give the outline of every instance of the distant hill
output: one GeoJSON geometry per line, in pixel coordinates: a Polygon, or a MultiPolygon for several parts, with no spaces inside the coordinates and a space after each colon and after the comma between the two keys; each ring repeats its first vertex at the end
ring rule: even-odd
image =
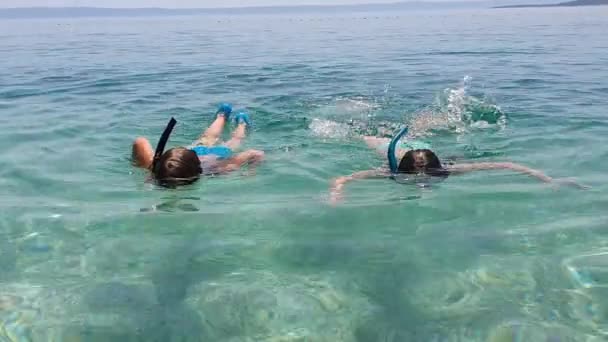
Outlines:
{"type": "Polygon", "coordinates": [[[608,0],[574,0],[576,1],[571,1],[554,4],[524,4],[520,5],[498,6],[493,8],[523,8],[546,7],[568,7],[589,6],[593,6],[608,5],[608,0]]]}
{"type": "Polygon", "coordinates": [[[279,6],[261,7],[215,8],[170,9],[162,8],[120,8],[64,7],[0,8],[0,18],[56,18],[79,17],[129,17],[162,16],[207,15],[245,15],[268,14],[278,14],[287,13],[291,14],[306,13],[311,13],[362,12],[425,10],[452,9],[477,8],[489,8],[488,3],[477,1],[468,1],[452,1],[438,2],[416,1],[376,4],[340,5],[279,6]]]}

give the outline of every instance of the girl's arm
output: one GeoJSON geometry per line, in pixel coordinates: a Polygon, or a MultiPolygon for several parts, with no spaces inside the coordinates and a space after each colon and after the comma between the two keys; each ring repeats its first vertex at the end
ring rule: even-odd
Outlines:
{"type": "Polygon", "coordinates": [[[451,172],[458,173],[486,170],[497,170],[504,169],[526,174],[539,180],[546,183],[558,183],[571,185],[583,189],[588,189],[588,187],[577,183],[570,179],[554,179],[546,175],[538,170],[532,169],[522,165],[508,162],[501,162],[497,163],[487,162],[482,163],[462,164],[453,165],[448,168],[451,172]]]}
{"type": "Polygon", "coordinates": [[[256,150],[248,150],[237,154],[233,157],[227,160],[221,167],[222,172],[226,173],[238,170],[245,165],[247,165],[251,174],[254,172],[256,167],[263,161],[264,157],[264,152],[256,150]]]}
{"type": "Polygon", "coordinates": [[[491,170],[495,170],[506,169],[522,173],[527,174],[540,180],[544,182],[549,183],[552,181],[552,177],[547,176],[541,172],[518,164],[506,162],[493,163],[491,162],[481,162],[483,163],[460,164],[450,166],[449,169],[451,172],[460,173],[470,172],[474,171],[491,170]]]}
{"type": "Polygon", "coordinates": [[[154,151],[152,147],[147,139],[142,137],[138,137],[133,143],[132,148],[132,161],[133,165],[142,168],[149,169],[151,168],[154,156],[154,151]]]}
{"type": "Polygon", "coordinates": [[[375,170],[369,170],[356,172],[348,176],[344,176],[336,178],[331,182],[330,193],[330,200],[332,204],[335,204],[341,200],[344,186],[349,182],[355,180],[363,179],[380,178],[386,178],[390,176],[390,173],[385,170],[373,169],[375,170]]]}

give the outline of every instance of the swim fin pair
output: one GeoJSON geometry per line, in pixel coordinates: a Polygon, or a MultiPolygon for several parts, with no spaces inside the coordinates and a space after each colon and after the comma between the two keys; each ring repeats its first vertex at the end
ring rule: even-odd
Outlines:
{"type": "MultiPolygon", "coordinates": [[[[236,124],[240,124],[243,123],[248,126],[252,125],[250,120],[249,115],[246,111],[241,111],[237,114],[236,114],[233,120],[236,124]]],[[[227,103],[223,103],[218,106],[218,109],[216,115],[223,114],[228,121],[232,112],[232,108],[231,104],[227,103]]]]}

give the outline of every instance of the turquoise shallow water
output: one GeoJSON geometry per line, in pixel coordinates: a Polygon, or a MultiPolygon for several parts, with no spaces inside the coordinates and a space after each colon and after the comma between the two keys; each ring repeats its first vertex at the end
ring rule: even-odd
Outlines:
{"type": "Polygon", "coordinates": [[[0,185],[0,341],[600,341],[608,338],[608,245],[605,185],[607,120],[608,10],[587,8],[275,17],[204,17],[0,22],[0,185]],[[235,175],[207,180],[177,191],[161,191],[144,182],[145,174],[129,166],[130,142],[139,135],[155,142],[171,114],[180,120],[169,144],[188,144],[211,120],[217,102],[228,101],[251,110],[256,124],[245,146],[266,151],[266,160],[254,177],[235,175]],[[428,190],[381,181],[365,181],[348,186],[344,203],[334,208],[327,204],[328,182],[333,177],[382,165],[383,161],[353,136],[359,131],[391,131],[401,124],[431,117],[451,121],[425,135],[440,155],[459,160],[519,162],[558,177],[574,177],[593,188],[587,191],[546,186],[523,176],[500,172],[455,176],[428,190]]]}

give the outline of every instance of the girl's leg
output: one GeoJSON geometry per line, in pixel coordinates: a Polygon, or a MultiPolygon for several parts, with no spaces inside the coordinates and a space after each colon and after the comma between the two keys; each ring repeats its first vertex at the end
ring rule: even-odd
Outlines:
{"type": "Polygon", "coordinates": [[[154,151],[152,147],[147,139],[142,137],[138,137],[134,142],[132,146],[132,161],[135,166],[148,169],[151,167],[154,156],[154,151]]]}
{"type": "Polygon", "coordinates": [[[385,155],[386,153],[386,149],[389,143],[390,143],[390,139],[386,138],[382,138],[370,136],[364,136],[363,139],[369,148],[373,149],[374,150],[380,154],[385,155]]]}
{"type": "Polygon", "coordinates": [[[226,117],[221,113],[217,115],[215,120],[205,131],[197,140],[196,143],[205,146],[209,147],[215,145],[219,139],[223,131],[224,127],[226,123],[226,117]]]}
{"type": "Polygon", "coordinates": [[[235,131],[234,131],[231,139],[225,143],[226,144],[224,145],[233,150],[237,149],[241,144],[243,140],[246,136],[246,123],[242,122],[240,123],[239,123],[235,131]]]}

